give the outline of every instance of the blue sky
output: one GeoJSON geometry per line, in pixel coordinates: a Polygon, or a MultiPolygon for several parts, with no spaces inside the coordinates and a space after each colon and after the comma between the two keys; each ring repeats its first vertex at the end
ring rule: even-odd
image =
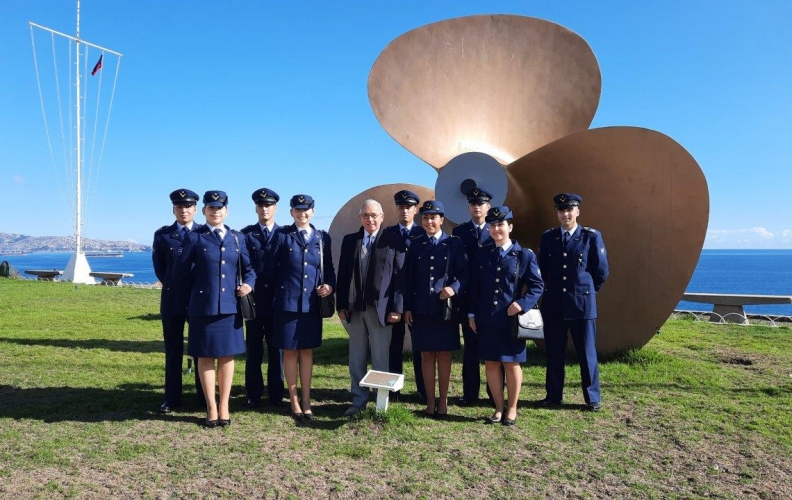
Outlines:
{"type": "MultiPolygon", "coordinates": [[[[295,193],[309,193],[317,200],[315,224],[326,229],[338,209],[355,194],[377,184],[406,182],[434,187],[435,171],[394,142],[379,125],[369,106],[366,85],[369,69],[382,49],[393,39],[411,29],[440,20],[473,14],[502,13],[538,17],[563,25],[584,37],[594,51],[602,73],[602,97],[592,126],[632,125],[664,132],[690,151],[703,170],[709,183],[711,211],[705,248],[792,248],[792,209],[788,201],[792,176],[792,3],[783,1],[739,2],[530,1],[446,2],[382,1],[378,2],[142,1],[133,2],[82,0],[81,38],[123,53],[103,159],[98,175],[90,182],[84,235],[90,238],[132,240],[148,244],[155,229],[173,220],[167,193],[181,186],[200,192],[223,188],[230,196],[228,224],[236,229],[256,221],[250,194],[262,185],[275,189],[284,199],[295,193]]],[[[72,200],[63,166],[55,168],[48,150],[31,47],[28,20],[74,35],[75,2],[64,0],[20,0],[0,3],[0,168],[6,212],[0,231],[39,236],[72,234],[72,200]]],[[[102,71],[102,96],[109,96],[114,68],[109,57],[102,71]]],[[[47,37],[36,40],[38,57],[52,57],[47,37]]],[[[289,223],[288,211],[282,207],[277,221],[289,223]]],[[[89,51],[90,67],[99,54],[89,51]]],[[[50,118],[50,133],[59,129],[50,118]]],[[[97,77],[87,83],[97,90],[97,77]]]]}

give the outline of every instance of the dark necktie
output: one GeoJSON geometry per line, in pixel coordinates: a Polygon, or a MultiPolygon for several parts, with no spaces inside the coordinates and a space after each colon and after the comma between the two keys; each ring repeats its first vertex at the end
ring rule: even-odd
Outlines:
{"type": "Polygon", "coordinates": [[[300,234],[301,234],[304,240],[304,241],[308,239],[308,235],[307,230],[303,230],[305,229],[301,230],[300,229],[300,234]]]}
{"type": "Polygon", "coordinates": [[[569,232],[565,231],[564,230],[563,237],[563,243],[564,247],[567,247],[569,242],[569,236],[570,238],[569,232]]]}
{"type": "Polygon", "coordinates": [[[189,233],[189,229],[187,226],[183,226],[182,229],[182,239],[187,239],[188,233],[189,233]]]}
{"type": "Polygon", "coordinates": [[[216,236],[218,241],[222,244],[223,240],[222,233],[221,229],[218,228],[213,231],[216,236]]]}
{"type": "Polygon", "coordinates": [[[265,227],[263,230],[264,239],[267,240],[269,239],[270,232],[269,228],[265,227]]]}
{"type": "Polygon", "coordinates": [[[476,225],[475,230],[477,238],[478,239],[480,239],[481,235],[481,229],[478,225],[477,227],[476,225]]]}
{"type": "Polygon", "coordinates": [[[402,228],[401,233],[404,241],[407,241],[410,233],[408,229],[404,228],[402,228]]]}
{"type": "Polygon", "coordinates": [[[435,246],[437,243],[437,238],[433,236],[429,238],[432,245],[433,246],[435,246]]]}

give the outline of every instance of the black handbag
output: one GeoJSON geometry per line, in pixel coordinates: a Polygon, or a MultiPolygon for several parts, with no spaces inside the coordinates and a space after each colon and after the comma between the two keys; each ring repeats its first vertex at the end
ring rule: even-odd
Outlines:
{"type": "MultiPolygon", "coordinates": [[[[256,319],[255,301],[251,292],[243,296],[237,296],[237,301],[238,309],[244,320],[248,321],[256,319]]],[[[237,275],[237,287],[243,283],[241,270],[242,266],[241,255],[241,248],[240,248],[236,232],[232,232],[237,246],[238,252],[237,275]]]]}
{"type": "MultiPolygon", "coordinates": [[[[320,298],[321,318],[331,318],[335,313],[336,306],[335,295],[335,290],[331,294],[320,298]]],[[[323,246],[323,234],[320,230],[319,235],[320,261],[320,281],[319,279],[320,286],[324,284],[323,246]]]]}
{"type": "MultiPolygon", "coordinates": [[[[451,321],[455,320],[453,296],[445,299],[439,299],[436,315],[436,319],[443,321],[451,321]]],[[[448,281],[448,275],[449,265],[451,258],[451,248],[449,244],[449,250],[445,269],[444,284],[448,281]]]]}

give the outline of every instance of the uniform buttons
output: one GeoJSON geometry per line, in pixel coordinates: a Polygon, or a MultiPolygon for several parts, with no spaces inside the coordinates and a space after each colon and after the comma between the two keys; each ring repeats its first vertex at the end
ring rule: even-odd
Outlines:
{"type": "Polygon", "coordinates": [[[567,280],[567,278],[568,277],[564,276],[563,275],[562,280],[567,280]]]}
{"type": "Polygon", "coordinates": [[[270,285],[266,284],[264,286],[265,288],[269,288],[267,287],[270,285]]]}
{"type": "Polygon", "coordinates": [[[497,267],[496,270],[499,271],[502,269],[499,267],[497,267]]]}
{"type": "Polygon", "coordinates": [[[225,292],[225,288],[221,288],[221,292],[225,292]]]}
{"type": "Polygon", "coordinates": [[[203,290],[201,290],[200,289],[199,294],[202,294],[203,292],[203,290]]]}
{"type": "Polygon", "coordinates": [[[306,279],[308,278],[308,275],[304,275],[303,278],[306,279]]]}
{"type": "Polygon", "coordinates": [[[308,253],[308,249],[304,249],[304,253],[308,253]]]}
{"type": "Polygon", "coordinates": [[[307,288],[303,288],[303,291],[306,292],[307,290],[307,288]]]}
{"type": "Polygon", "coordinates": [[[493,304],[493,305],[497,305],[498,303],[498,301],[494,301],[493,304]]]}
{"type": "Polygon", "coordinates": [[[562,268],[565,268],[563,269],[567,268],[567,266],[565,263],[563,266],[562,264],[562,268]]]}
{"type": "Polygon", "coordinates": [[[433,266],[429,266],[431,267],[428,269],[433,270],[434,269],[433,266]]]}
{"type": "Polygon", "coordinates": [[[500,292],[500,290],[496,289],[495,292],[496,294],[500,292]]]}
{"type": "Polygon", "coordinates": [[[563,256],[566,257],[567,255],[566,251],[565,253],[564,251],[563,256]]]}
{"type": "Polygon", "coordinates": [[[495,281],[496,283],[499,282],[499,278],[496,278],[495,281]]]}
{"type": "Polygon", "coordinates": [[[303,266],[306,266],[307,264],[307,262],[303,262],[303,266]]]}
{"type": "Polygon", "coordinates": [[[225,274],[221,274],[221,278],[225,278],[225,274]]]}
{"type": "Polygon", "coordinates": [[[567,291],[566,288],[562,288],[562,292],[566,292],[567,291]]]}
{"type": "Polygon", "coordinates": [[[434,259],[434,256],[430,256],[430,259],[434,259]]]}

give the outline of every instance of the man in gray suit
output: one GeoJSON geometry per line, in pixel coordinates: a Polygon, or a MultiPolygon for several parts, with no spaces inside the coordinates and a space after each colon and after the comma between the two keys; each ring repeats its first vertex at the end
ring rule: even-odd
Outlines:
{"type": "Polygon", "coordinates": [[[345,416],[353,416],[365,408],[369,397],[369,389],[359,385],[366,373],[368,352],[371,352],[372,370],[389,371],[389,351],[392,323],[399,321],[403,310],[402,287],[397,283],[404,260],[404,245],[400,238],[388,232],[380,231],[384,216],[381,204],[375,200],[365,200],[360,209],[361,229],[345,236],[341,244],[337,280],[337,306],[338,314],[349,335],[349,366],[353,399],[352,406],[346,410],[345,416]]]}

